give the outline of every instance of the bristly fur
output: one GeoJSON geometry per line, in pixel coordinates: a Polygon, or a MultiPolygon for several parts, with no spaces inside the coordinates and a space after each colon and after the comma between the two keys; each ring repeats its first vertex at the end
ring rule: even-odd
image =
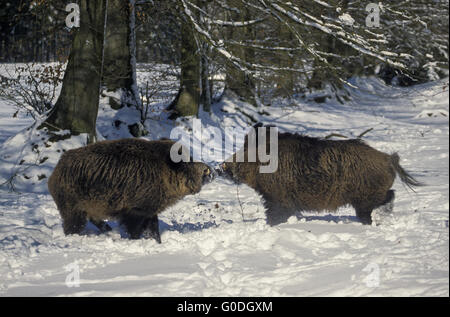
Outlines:
{"type": "MultiPolygon", "coordinates": [[[[363,223],[370,224],[372,210],[381,206],[392,206],[394,198],[394,191],[390,190],[397,174],[404,183],[411,187],[420,186],[420,184],[400,166],[398,154],[389,155],[372,148],[359,139],[339,141],[327,140],[289,133],[280,133],[278,141],[279,163],[277,172],[270,174],[263,174],[259,173],[260,162],[252,163],[236,163],[234,158],[233,163],[225,162],[224,172],[237,182],[245,183],[262,195],[265,201],[267,220],[269,224],[275,225],[285,221],[296,211],[303,210],[321,210],[334,211],[340,206],[351,205],[355,208],[357,216],[361,219],[363,223]]],[[[247,153],[247,142],[243,150],[247,153]]]]}
{"type": "Polygon", "coordinates": [[[165,209],[186,195],[197,193],[201,189],[204,176],[209,174],[210,170],[204,163],[173,163],[170,157],[170,150],[174,142],[169,140],[149,141],[134,139],[126,139],[114,141],[104,141],[81,148],[68,151],[63,154],[48,182],[48,188],[57,205],[63,220],[63,226],[65,234],[79,233],[84,227],[88,219],[100,226],[105,219],[116,219],[123,223],[132,238],[138,238],[145,230],[149,231],[150,236],[159,241],[159,231],[157,231],[157,214],[165,209]]]}
{"type": "Polygon", "coordinates": [[[424,184],[418,181],[408,173],[401,167],[399,163],[400,159],[398,153],[391,154],[391,158],[392,164],[397,174],[400,178],[402,182],[406,185],[413,191],[415,192],[414,187],[424,186],[424,184]]]}

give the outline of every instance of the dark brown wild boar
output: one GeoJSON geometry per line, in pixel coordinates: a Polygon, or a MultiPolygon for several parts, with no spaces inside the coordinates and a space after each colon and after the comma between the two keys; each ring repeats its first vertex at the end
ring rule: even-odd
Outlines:
{"type": "MultiPolygon", "coordinates": [[[[236,162],[236,152],[232,162],[226,162],[222,164],[222,172],[236,182],[246,184],[261,194],[265,202],[267,221],[271,226],[284,222],[297,211],[305,210],[326,211],[335,211],[339,206],[350,205],[355,208],[357,217],[365,224],[372,224],[371,214],[374,209],[382,206],[389,211],[393,210],[394,192],[391,188],[397,175],[410,188],[421,185],[400,166],[398,154],[389,155],[372,148],[360,140],[333,141],[287,133],[278,133],[278,168],[276,172],[264,174],[259,172],[260,162],[236,162]]],[[[248,135],[243,149],[246,159],[248,151],[248,135]]]]}
{"type": "Polygon", "coordinates": [[[174,142],[169,140],[149,141],[134,139],[99,142],[85,147],[68,151],[63,154],[49,179],[48,186],[50,193],[55,201],[63,220],[63,228],[66,235],[80,233],[84,228],[88,219],[102,231],[106,231],[111,229],[103,220],[108,219],[115,219],[122,223],[132,239],[136,239],[143,235],[161,241],[158,226],[158,214],[165,209],[187,195],[199,192],[204,182],[211,178],[211,169],[203,163],[174,163],[170,157],[170,150],[174,142]]]}

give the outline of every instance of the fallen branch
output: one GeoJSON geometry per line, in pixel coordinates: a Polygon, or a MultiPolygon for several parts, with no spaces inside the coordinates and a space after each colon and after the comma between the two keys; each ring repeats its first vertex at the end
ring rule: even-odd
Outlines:
{"type": "Polygon", "coordinates": [[[374,130],[374,128],[370,128],[368,129],[359,135],[357,138],[360,139],[365,135],[373,130],[374,130]]]}
{"type": "Polygon", "coordinates": [[[335,133],[334,133],[332,134],[331,134],[325,137],[324,139],[327,140],[334,137],[345,138],[347,139],[348,137],[344,135],[335,133]]]}

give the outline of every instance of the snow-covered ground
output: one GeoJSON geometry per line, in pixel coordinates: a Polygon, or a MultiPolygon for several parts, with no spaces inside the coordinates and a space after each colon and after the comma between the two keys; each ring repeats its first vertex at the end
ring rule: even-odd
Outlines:
{"type": "MultiPolygon", "coordinates": [[[[400,153],[402,166],[427,185],[412,192],[398,181],[394,185],[396,196],[394,212],[391,217],[384,217],[378,226],[363,226],[357,219],[352,208],[342,208],[336,214],[303,213],[289,219],[288,223],[273,227],[266,226],[263,206],[259,196],[246,185],[238,186],[220,177],[208,184],[196,195],[187,197],[160,215],[161,245],[152,240],[127,240],[117,225],[111,233],[99,235],[90,225],[83,236],[64,236],[59,215],[53,200],[48,194],[29,191],[20,194],[7,191],[4,185],[0,191],[0,296],[38,295],[43,296],[275,296],[449,296],[449,105],[448,80],[407,88],[388,87],[375,79],[358,79],[353,82],[361,88],[352,92],[353,100],[344,106],[332,100],[323,104],[316,104],[304,99],[274,101],[271,107],[256,109],[228,98],[215,105],[211,117],[201,114],[203,124],[221,127],[248,127],[248,117],[277,125],[281,130],[323,136],[334,133],[355,137],[373,127],[363,138],[372,146],[382,151],[400,153]],[[79,272],[79,287],[73,285],[79,272]]],[[[0,143],[5,142],[32,122],[25,117],[11,118],[15,110],[0,100],[0,143]]],[[[172,125],[160,115],[147,122],[151,138],[167,136],[172,125]]],[[[107,110],[99,116],[99,131],[106,127],[107,110]]]]}

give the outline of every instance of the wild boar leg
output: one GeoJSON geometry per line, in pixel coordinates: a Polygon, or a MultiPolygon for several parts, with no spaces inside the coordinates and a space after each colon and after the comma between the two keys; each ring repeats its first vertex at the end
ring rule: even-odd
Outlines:
{"type": "Polygon", "coordinates": [[[80,234],[83,229],[85,228],[87,221],[86,213],[82,210],[77,209],[74,209],[66,211],[61,211],[61,215],[63,220],[63,230],[65,234],[65,235],[76,234],[80,234]]]}
{"type": "Polygon", "coordinates": [[[102,234],[103,233],[108,232],[112,230],[112,229],[108,224],[106,221],[98,221],[91,219],[90,218],[90,222],[96,226],[102,234]]]}
{"type": "Polygon", "coordinates": [[[356,212],[356,216],[360,219],[363,224],[367,225],[371,225],[372,223],[372,219],[371,215],[374,208],[373,207],[363,206],[357,206],[359,207],[355,207],[356,212]]]}
{"type": "Polygon", "coordinates": [[[395,191],[394,190],[390,190],[387,192],[386,199],[382,205],[380,206],[382,209],[384,213],[392,213],[394,205],[395,193],[395,191]]]}
{"type": "Polygon", "coordinates": [[[266,221],[268,225],[273,226],[286,222],[290,216],[294,215],[294,211],[284,208],[275,203],[266,200],[264,204],[266,208],[266,221]]]}
{"type": "Polygon", "coordinates": [[[393,202],[395,197],[395,193],[393,190],[389,190],[386,192],[380,191],[374,194],[374,195],[363,201],[359,200],[355,202],[355,200],[352,204],[356,211],[356,214],[363,224],[372,224],[372,211],[377,208],[382,207],[384,212],[391,212],[393,207],[393,202]]]}
{"type": "Polygon", "coordinates": [[[140,215],[134,215],[137,213],[142,213],[133,209],[131,212],[125,213],[125,214],[121,219],[120,223],[124,226],[126,230],[129,235],[130,239],[139,239],[141,236],[145,228],[146,222],[146,218],[140,215]]]}
{"type": "Polygon", "coordinates": [[[159,229],[159,225],[158,216],[156,215],[152,216],[154,217],[149,218],[144,232],[144,238],[151,238],[155,239],[158,243],[161,243],[161,239],[159,229]]]}

